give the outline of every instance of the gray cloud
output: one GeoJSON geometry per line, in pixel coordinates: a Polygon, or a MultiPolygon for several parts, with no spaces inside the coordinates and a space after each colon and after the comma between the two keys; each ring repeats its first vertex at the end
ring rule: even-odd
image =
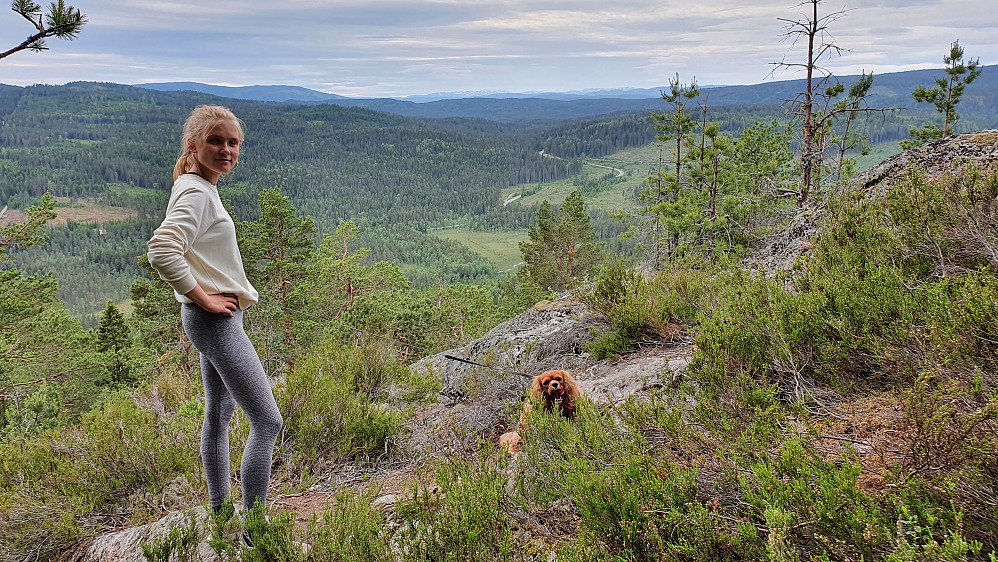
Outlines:
{"type": "MultiPolygon", "coordinates": [[[[348,0],[220,1],[167,0],[133,3],[116,0],[77,0],[90,22],[75,42],[51,40],[49,53],[19,53],[0,62],[0,82],[22,84],[93,80],[129,83],[190,80],[229,85],[294,84],[347,95],[366,96],[400,95],[456,90],[536,91],[629,86],[660,87],[676,72],[705,84],[757,83],[768,79],[772,62],[800,56],[780,35],[785,29],[779,18],[795,20],[803,16],[795,2],[766,0],[754,3],[719,0],[697,5],[645,0],[489,0],[348,0]]],[[[940,66],[949,43],[958,37],[969,55],[988,65],[998,60],[997,18],[989,0],[873,0],[849,10],[829,26],[837,44],[851,50],[824,62],[834,72],[889,71],[940,66]]],[[[13,45],[30,32],[30,26],[13,13],[0,13],[0,35],[13,45]]],[[[823,2],[828,11],[849,8],[838,3],[823,2]]],[[[792,73],[782,73],[775,78],[793,78],[792,73]]]]}

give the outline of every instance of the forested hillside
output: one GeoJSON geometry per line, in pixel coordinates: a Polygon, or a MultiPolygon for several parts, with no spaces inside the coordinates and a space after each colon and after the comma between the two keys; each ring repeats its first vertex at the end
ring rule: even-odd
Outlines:
{"type": "Polygon", "coordinates": [[[61,205],[72,206],[85,199],[132,209],[135,219],[98,230],[80,223],[54,228],[50,244],[11,254],[15,262],[28,273],[45,274],[52,270],[61,281],[60,295],[77,313],[96,314],[109,299],[119,301],[127,296],[127,286],[141,274],[135,261],[164,210],[182,121],[195,104],[227,103],[246,123],[247,141],[237,170],[220,184],[220,192],[237,217],[255,219],[259,192],[270,187],[280,187],[301,211],[314,217],[321,232],[332,232],[340,221],[352,219],[362,226],[361,242],[375,251],[375,258],[400,262],[421,284],[484,278],[495,271],[486,259],[457,244],[424,234],[428,227],[488,214],[490,228],[526,228],[534,211],[519,206],[501,208],[500,189],[514,184],[563,178],[581,169],[578,161],[544,158],[536,151],[532,137],[480,120],[422,120],[330,105],[306,106],[219,99],[205,94],[158,92],[110,84],[77,83],[64,86],[0,87],[0,203],[16,210],[25,208],[46,192],[61,198],[61,205]]]}
{"type": "MultiPolygon", "coordinates": [[[[520,193],[536,191],[538,183],[578,176],[584,158],[601,158],[629,148],[647,146],[659,133],[646,110],[579,119],[564,104],[592,104],[586,115],[616,107],[613,100],[447,100],[438,103],[469,107],[468,115],[493,115],[482,104],[504,113],[503,122],[458,117],[423,119],[327,104],[296,104],[227,99],[190,91],[163,92],[112,84],[77,83],[64,86],[0,87],[0,204],[9,206],[8,221],[46,192],[59,197],[60,212],[103,205],[116,207],[52,227],[51,243],[11,253],[18,267],[31,274],[53,273],[60,282],[59,297],[91,326],[107,300],[125,301],[129,284],[142,275],[134,259],[144,252],[144,244],[164,209],[180,123],[193,105],[215,101],[229,105],[247,122],[247,143],[237,169],[220,184],[220,192],[236,216],[249,220],[257,217],[257,196],[264,188],[279,187],[301,211],[315,218],[319,233],[332,232],[341,221],[352,220],[361,226],[360,244],[372,250],[372,258],[394,261],[419,287],[454,281],[484,281],[498,274],[493,262],[456,241],[429,235],[430,229],[458,224],[475,231],[527,231],[540,201],[502,205],[501,189],[529,183],[520,193]],[[537,103],[556,104],[543,112],[547,120],[537,120],[537,103]],[[98,228],[88,226],[91,220],[117,222],[98,228]]],[[[734,138],[755,122],[792,119],[786,105],[730,105],[740,100],[771,100],[791,94],[792,81],[747,87],[710,89],[690,103],[708,103],[709,119],[734,138]]],[[[874,158],[891,154],[910,128],[935,118],[926,108],[911,111],[878,113],[856,121],[856,128],[874,147],[874,158]]],[[[990,81],[969,88],[959,131],[998,125],[994,114],[980,112],[989,106],[990,81]]],[[[627,227],[595,207],[592,211],[597,232],[610,242],[627,227]]],[[[897,85],[883,86],[876,82],[871,101],[897,102],[897,85]]],[[[652,172],[651,165],[628,171],[635,177],[652,172]]],[[[581,184],[600,180],[575,177],[574,184],[594,192],[581,184]]],[[[636,198],[642,189],[631,186],[625,197],[636,198]]],[[[911,82],[892,75],[890,84],[911,82]]],[[[666,108],[664,100],[650,107],[666,108]]]]}

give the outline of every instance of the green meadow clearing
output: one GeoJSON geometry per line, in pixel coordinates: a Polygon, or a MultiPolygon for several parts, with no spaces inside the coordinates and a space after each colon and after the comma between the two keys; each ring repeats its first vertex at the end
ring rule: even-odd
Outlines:
{"type": "Polygon", "coordinates": [[[502,271],[510,269],[517,265],[521,260],[518,243],[527,240],[526,230],[498,232],[485,232],[471,231],[465,227],[433,232],[440,238],[457,241],[490,260],[495,264],[498,271],[502,271]]]}

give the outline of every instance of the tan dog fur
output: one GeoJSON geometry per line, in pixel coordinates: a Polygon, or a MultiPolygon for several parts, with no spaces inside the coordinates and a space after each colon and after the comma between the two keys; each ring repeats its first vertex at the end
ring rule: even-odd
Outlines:
{"type": "MultiPolygon", "coordinates": [[[[523,412],[520,417],[520,431],[525,431],[528,427],[526,419],[528,413],[532,411],[534,401],[539,401],[543,403],[545,411],[560,413],[570,420],[574,420],[577,399],[581,396],[581,392],[572,374],[563,370],[550,370],[534,378],[530,392],[530,401],[525,403],[523,412]]],[[[498,444],[514,455],[519,453],[522,438],[518,432],[508,432],[501,435],[498,444]]]]}

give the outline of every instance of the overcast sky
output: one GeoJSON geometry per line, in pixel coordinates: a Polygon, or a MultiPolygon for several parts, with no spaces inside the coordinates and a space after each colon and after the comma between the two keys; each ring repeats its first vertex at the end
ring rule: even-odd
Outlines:
{"type": "MultiPolygon", "coordinates": [[[[144,1],[70,0],[89,20],[76,41],[49,39],[50,51],[39,53],[24,51],[0,60],[0,83],[23,85],[39,83],[58,84],[79,80],[131,83],[191,81],[222,85],[289,84],[347,96],[381,97],[456,91],[564,91],[596,88],[661,87],[677,72],[684,83],[694,76],[701,85],[746,84],[799,77],[792,72],[771,73],[775,60],[801,61],[802,52],[784,37],[786,19],[801,20],[802,7],[788,0],[686,2],[658,0],[220,0],[211,1],[149,0],[144,1]]],[[[826,14],[846,10],[827,26],[837,45],[850,50],[824,64],[838,74],[939,68],[951,42],[958,39],[968,55],[988,65],[998,62],[998,13],[992,0],[824,0],[821,5],[826,14]]],[[[0,52],[21,42],[34,29],[15,12],[0,11],[0,52]]]]}

